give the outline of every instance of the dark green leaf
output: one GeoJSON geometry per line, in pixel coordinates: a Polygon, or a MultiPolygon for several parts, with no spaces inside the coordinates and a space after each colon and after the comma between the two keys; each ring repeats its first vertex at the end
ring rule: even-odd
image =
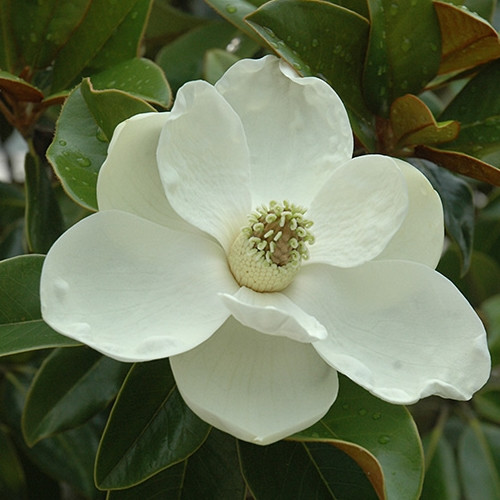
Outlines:
{"type": "Polygon", "coordinates": [[[223,49],[212,49],[206,52],[203,65],[204,67],[203,71],[204,77],[209,83],[215,84],[229,68],[232,65],[239,60],[238,56],[223,49]]]}
{"type": "Polygon", "coordinates": [[[496,365],[500,363],[500,294],[497,294],[489,297],[486,301],[481,304],[481,309],[488,334],[488,343],[492,359],[492,364],[496,365]]]}
{"type": "Polygon", "coordinates": [[[24,196],[21,190],[11,184],[0,182],[0,229],[5,226],[24,216],[25,203],[24,196]]]}
{"type": "Polygon", "coordinates": [[[26,483],[23,469],[15,449],[7,432],[0,425],[0,497],[4,500],[23,500],[27,499],[26,483]]]}
{"type": "Polygon", "coordinates": [[[439,66],[441,37],[438,20],[431,0],[401,0],[397,2],[390,0],[368,0],[371,23],[365,70],[363,77],[363,91],[370,108],[374,113],[387,117],[391,103],[397,98],[408,93],[418,94],[436,74],[439,66]]]}
{"type": "Polygon", "coordinates": [[[84,423],[105,407],[116,395],[130,366],[108,358],[86,347],[70,349],[59,349],[47,357],[35,378],[28,394],[23,416],[23,432],[27,443],[31,446],[41,439],[68,429],[74,428],[84,423]]]}
{"type": "Polygon", "coordinates": [[[25,179],[27,209],[26,210],[26,225],[28,246],[32,252],[41,253],[46,253],[55,241],[64,231],[64,224],[62,215],[50,181],[48,175],[48,170],[38,157],[26,154],[25,167],[26,181],[25,179]]]}
{"type": "Polygon", "coordinates": [[[466,500],[497,500],[500,496],[500,428],[487,424],[481,424],[474,420],[462,436],[459,445],[459,458],[460,472],[466,500]]]}
{"type": "Polygon", "coordinates": [[[497,424],[500,424],[500,387],[497,385],[490,386],[488,385],[475,395],[474,400],[474,407],[481,416],[497,424]]]}
{"type": "Polygon", "coordinates": [[[0,355],[6,355],[49,347],[78,345],[78,343],[57,333],[44,323],[41,318],[39,292],[40,275],[43,261],[43,257],[38,255],[27,255],[17,257],[0,262],[0,281],[2,285],[0,289],[0,355]]]}
{"type": "Polygon", "coordinates": [[[0,239],[0,260],[14,257],[26,253],[25,244],[25,234],[24,219],[17,219],[19,220],[5,228],[2,232],[0,239]]]}
{"type": "Polygon", "coordinates": [[[127,488],[141,482],[162,470],[187,458],[204,442],[209,431],[209,426],[193,414],[184,403],[175,386],[168,359],[137,364],[131,369],[119,394],[111,413],[100,445],[96,463],[96,484],[103,489],[127,488]]]}
{"type": "Polygon", "coordinates": [[[497,84],[500,78],[500,59],[489,65],[474,77],[470,81],[445,110],[439,118],[444,120],[455,119],[462,123],[458,138],[454,141],[445,145],[446,149],[465,152],[495,166],[500,168],[500,96],[497,90],[497,84]]]}
{"type": "Polygon", "coordinates": [[[422,499],[431,500],[460,500],[460,493],[459,480],[456,462],[452,447],[443,435],[439,439],[435,444],[431,450],[431,440],[428,438],[423,440],[424,449],[426,457],[430,454],[429,464],[426,471],[422,494],[422,499]]]}
{"type": "Polygon", "coordinates": [[[171,102],[171,92],[167,81],[161,69],[151,61],[146,59],[134,58],[136,59],[127,60],[91,77],[92,86],[96,90],[117,89],[143,100],[165,107],[169,106],[171,102]]]}
{"type": "Polygon", "coordinates": [[[150,0],[122,0],[118,2],[111,2],[107,0],[93,0],[85,17],[74,32],[71,37],[58,53],[55,59],[52,88],[52,93],[69,88],[87,66],[91,64],[94,69],[99,70],[137,56],[138,46],[144,23],[144,7],[149,8],[150,0]],[[102,50],[106,47],[106,51],[102,50]]]}
{"type": "Polygon", "coordinates": [[[5,71],[0,71],[0,90],[11,96],[15,101],[39,102],[43,99],[43,93],[37,88],[20,78],[5,71]]]}
{"type": "Polygon", "coordinates": [[[333,406],[324,418],[308,429],[297,434],[296,437],[315,439],[335,439],[357,444],[372,453],[382,466],[386,483],[387,498],[418,499],[423,477],[423,461],[421,444],[416,427],[408,411],[403,406],[393,405],[378,399],[345,377],[341,377],[339,394],[333,406]]]}
{"type": "Polygon", "coordinates": [[[263,38],[272,49],[290,63],[302,75],[315,75],[328,81],[339,95],[349,112],[354,132],[371,151],[375,146],[375,139],[373,135],[373,116],[367,108],[361,92],[360,84],[368,39],[368,20],[349,10],[327,2],[312,0],[275,0],[265,4],[245,19],[250,26],[263,38]]]}
{"type": "Polygon", "coordinates": [[[377,497],[367,478],[354,460],[331,444],[318,442],[286,442],[282,441],[265,447],[239,441],[239,451],[243,473],[253,495],[260,500],[283,498],[325,499],[340,498],[345,500],[376,499],[377,497]]]}
{"type": "Polygon", "coordinates": [[[462,273],[466,272],[470,265],[473,242],[474,230],[474,209],[472,192],[468,184],[460,178],[428,161],[413,158],[408,160],[421,171],[426,176],[440,196],[443,204],[445,225],[448,232],[458,245],[462,256],[462,273]]]}

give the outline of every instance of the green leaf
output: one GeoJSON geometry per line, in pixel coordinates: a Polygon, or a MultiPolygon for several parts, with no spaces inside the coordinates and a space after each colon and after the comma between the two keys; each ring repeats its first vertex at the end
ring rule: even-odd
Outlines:
{"type": "Polygon", "coordinates": [[[462,123],[458,138],[444,147],[448,150],[462,151],[500,168],[500,96],[496,88],[500,77],[500,59],[487,66],[473,78],[469,82],[444,111],[439,118],[444,120],[455,119],[462,123]]]}
{"type": "Polygon", "coordinates": [[[170,105],[172,97],[168,83],[161,68],[148,59],[135,58],[120,63],[109,68],[91,77],[92,86],[96,90],[102,90],[111,89],[121,90],[137,98],[165,107],[170,105]]]}
{"type": "Polygon", "coordinates": [[[474,396],[474,407],[481,416],[497,424],[500,424],[500,386],[496,385],[488,385],[485,387],[474,396]]]}
{"type": "Polygon", "coordinates": [[[426,160],[414,159],[412,158],[408,160],[426,176],[440,196],[441,200],[443,204],[445,225],[448,232],[457,244],[460,250],[462,258],[462,274],[466,272],[470,265],[472,251],[474,231],[474,208],[472,191],[467,183],[458,177],[426,160]]]}
{"type": "Polygon", "coordinates": [[[273,500],[277,498],[309,498],[322,499],[341,498],[346,500],[373,499],[378,498],[367,478],[354,460],[331,444],[322,442],[282,442],[263,447],[243,442],[238,443],[242,471],[253,495],[260,500],[273,500]]]}
{"type": "Polygon", "coordinates": [[[0,260],[14,257],[25,253],[25,233],[24,220],[20,219],[3,230],[0,240],[0,260]]]}
{"type": "Polygon", "coordinates": [[[28,246],[32,252],[39,253],[46,253],[55,241],[64,231],[64,224],[62,215],[50,181],[48,175],[48,169],[46,164],[42,164],[39,158],[27,153],[25,161],[25,175],[26,201],[27,205],[26,212],[26,225],[28,246]]]}
{"type": "Polygon", "coordinates": [[[157,55],[156,61],[166,74],[172,86],[175,91],[183,84],[188,81],[198,79],[202,77],[203,64],[203,59],[207,50],[214,48],[225,48],[239,32],[231,25],[226,22],[215,21],[210,23],[196,28],[181,36],[160,50],[157,55]]]}
{"type": "Polygon", "coordinates": [[[14,447],[8,434],[4,428],[0,425],[0,497],[4,500],[23,500],[27,499],[27,493],[26,482],[22,465],[14,447]]]}
{"type": "Polygon", "coordinates": [[[370,109],[377,114],[387,117],[391,103],[397,98],[407,93],[418,94],[436,74],[439,66],[441,37],[438,20],[431,0],[401,0],[397,2],[390,0],[368,0],[371,22],[369,42],[366,57],[366,63],[363,78],[363,91],[370,109]]]}
{"type": "Polygon", "coordinates": [[[156,361],[135,364],[128,375],[113,407],[101,441],[96,462],[95,479],[99,489],[116,489],[129,487],[141,482],[169,466],[186,459],[203,443],[208,434],[210,427],[193,414],[184,403],[176,388],[168,359],[164,359],[156,361]]]}
{"type": "Polygon", "coordinates": [[[0,182],[0,231],[4,225],[5,226],[24,216],[25,203],[24,196],[21,190],[14,185],[2,182],[0,182]]]}
{"type": "Polygon", "coordinates": [[[69,88],[75,81],[86,67],[92,64],[93,69],[101,70],[107,67],[137,56],[139,40],[141,36],[145,19],[144,14],[145,7],[149,8],[150,0],[122,0],[118,2],[111,2],[107,0],[93,0],[86,15],[73,33],[71,37],[58,53],[55,59],[52,86],[52,93],[69,88]]]}
{"type": "MultiPolygon", "coordinates": [[[[84,498],[93,499],[100,498],[101,493],[96,490],[93,479],[93,466],[99,438],[102,430],[102,418],[99,416],[84,425],[40,442],[30,449],[19,434],[16,445],[22,450],[23,454],[41,470],[58,481],[66,483],[70,485],[82,494],[84,498]]],[[[26,367],[25,374],[9,374],[2,395],[1,406],[5,411],[7,420],[12,423],[13,428],[20,432],[21,415],[30,378],[26,373],[31,367],[26,367]]]]}
{"type": "Polygon", "coordinates": [[[491,355],[492,355],[492,364],[496,365],[500,363],[500,294],[498,294],[490,297],[481,304],[482,316],[484,320],[488,334],[488,343],[491,355]]]}
{"type": "Polygon", "coordinates": [[[310,428],[295,435],[300,438],[341,440],[356,444],[370,452],[381,463],[386,483],[387,499],[415,499],[419,498],[423,475],[423,461],[421,444],[416,427],[408,411],[403,406],[393,405],[380,400],[346,378],[342,376],[340,382],[340,391],[336,401],[326,416],[310,428]]]}
{"type": "Polygon", "coordinates": [[[430,454],[429,464],[426,470],[425,478],[422,493],[422,498],[428,500],[460,500],[460,484],[456,462],[453,450],[450,444],[442,434],[434,446],[429,436],[423,439],[424,451],[426,455],[430,454]]]}
{"type": "Polygon", "coordinates": [[[87,79],[81,85],[75,88],[66,101],[58,120],[54,139],[47,151],[47,157],[61,181],[64,188],[68,195],[79,204],[91,210],[97,210],[96,188],[97,178],[99,170],[106,157],[109,140],[116,124],[137,113],[154,110],[147,103],[120,90],[93,91],[87,79]]]}
{"type": "Polygon", "coordinates": [[[500,498],[500,428],[487,424],[482,424],[474,420],[462,436],[459,445],[459,458],[460,472],[466,500],[495,500],[500,498]]]}
{"type": "Polygon", "coordinates": [[[315,0],[275,0],[265,4],[245,19],[250,26],[266,41],[270,48],[286,60],[302,75],[314,75],[326,80],[338,93],[349,112],[354,132],[371,151],[375,146],[375,139],[373,135],[373,116],[366,106],[359,84],[362,78],[363,67],[368,39],[368,21],[357,13],[331,3],[315,0]]]}
{"type": "Polygon", "coordinates": [[[48,356],[35,377],[29,391],[23,415],[23,431],[27,444],[31,446],[40,440],[52,435],[81,425],[107,406],[116,395],[130,366],[108,358],[86,347],[70,349],[58,349],[48,356]]]}
{"type": "Polygon", "coordinates": [[[239,60],[238,56],[223,49],[212,49],[206,52],[204,60],[204,68],[203,73],[206,80],[210,83],[215,84],[229,68],[232,65],[239,60]]]}
{"type": "Polygon", "coordinates": [[[22,352],[58,346],[67,346],[78,345],[78,343],[55,332],[41,320],[39,289],[40,274],[43,262],[43,256],[35,255],[24,255],[0,262],[0,281],[2,285],[0,289],[0,356],[22,352]]]}
{"type": "Polygon", "coordinates": [[[246,487],[240,469],[236,443],[236,439],[213,428],[208,437],[199,450],[184,461],[165,469],[148,480],[132,488],[125,490],[115,490],[110,492],[107,500],[134,500],[138,498],[169,498],[229,500],[245,499],[246,487]]]}

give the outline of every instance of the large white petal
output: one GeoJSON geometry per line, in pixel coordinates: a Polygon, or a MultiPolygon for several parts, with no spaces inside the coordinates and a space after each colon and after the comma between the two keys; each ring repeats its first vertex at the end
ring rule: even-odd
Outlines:
{"type": "Polygon", "coordinates": [[[160,137],[157,154],[160,176],[165,187],[169,201],[175,210],[186,220],[195,226],[213,236],[228,250],[242,226],[247,222],[247,216],[251,211],[249,155],[242,124],[235,112],[210,84],[200,81],[186,83],[179,91],[169,119],[165,124],[160,137]]]}
{"type": "Polygon", "coordinates": [[[380,253],[398,230],[407,213],[408,205],[408,191],[403,175],[392,158],[379,155],[367,155],[353,159],[334,172],[323,188],[314,199],[305,216],[315,222],[311,229],[316,240],[310,249],[310,263],[320,262],[342,267],[352,267],[372,259],[380,253]]]}
{"type": "Polygon", "coordinates": [[[82,342],[111,357],[123,361],[143,361],[166,357],[190,349],[207,339],[227,318],[228,313],[219,296],[219,292],[234,293],[238,287],[228,270],[223,250],[219,245],[208,238],[190,233],[175,231],[124,212],[109,210],[90,216],[68,230],[51,248],[44,263],[41,279],[41,299],[43,319],[58,332],[82,342]]]}
{"type": "Polygon", "coordinates": [[[443,207],[439,196],[425,176],[417,169],[411,165],[401,160],[394,159],[406,179],[409,195],[409,208],[408,213],[401,226],[390,242],[376,259],[395,259],[408,260],[425,264],[434,269],[437,265],[442,253],[444,233],[443,207]]]}
{"type": "Polygon", "coordinates": [[[453,283],[432,269],[422,264],[405,261],[373,261],[357,268],[341,269],[323,265],[309,266],[303,269],[294,282],[285,292],[294,301],[324,324],[329,334],[327,339],[312,344],[328,363],[377,396],[390,402],[408,404],[433,394],[461,400],[469,399],[487,380],[490,372],[490,362],[484,327],[475,312],[453,283]]]}
{"type": "Polygon", "coordinates": [[[117,209],[132,213],[157,223],[173,228],[193,231],[196,230],[176,214],[168,202],[160,180],[156,158],[156,151],[161,129],[169,117],[169,113],[144,113],[132,117],[117,126],[108,149],[108,155],[100,170],[97,185],[97,197],[100,210],[117,209]]]}
{"type": "Polygon", "coordinates": [[[242,286],[235,295],[221,294],[221,297],[233,316],[242,324],[263,333],[280,336],[284,336],[296,341],[309,343],[321,339],[325,339],[327,335],[325,328],[314,317],[307,314],[282,293],[259,293],[242,286]]]}
{"type": "Polygon", "coordinates": [[[322,360],[311,345],[292,341],[286,338],[262,334],[240,324],[233,318],[229,318],[219,330],[207,341],[190,351],[171,358],[171,365],[180,392],[189,407],[204,420],[218,428],[243,440],[259,444],[269,444],[308,427],[324,416],[336,398],[338,387],[337,373],[322,360]]]}
{"type": "Polygon", "coordinates": [[[274,200],[281,202],[286,199],[293,203],[308,206],[314,194],[318,191],[335,168],[351,158],[353,150],[353,138],[347,114],[341,100],[327,83],[315,77],[299,77],[291,67],[274,56],[268,56],[258,60],[243,60],[232,66],[216,84],[216,88],[233,107],[242,120],[251,154],[252,192],[254,206],[274,200]]]}

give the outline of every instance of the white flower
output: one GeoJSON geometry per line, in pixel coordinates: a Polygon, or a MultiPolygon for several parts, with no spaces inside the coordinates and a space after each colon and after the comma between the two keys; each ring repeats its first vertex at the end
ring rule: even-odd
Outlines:
{"type": "Polygon", "coordinates": [[[189,82],[179,91],[172,112],[140,114],[117,126],[96,186],[100,211],[75,225],[56,242],[46,257],[41,283],[43,317],[55,330],[121,361],[143,361],[170,356],[174,375],[184,400],[202,419],[242,439],[266,445],[309,426],[324,416],[334,401],[338,390],[337,369],[385,401],[406,404],[432,394],[466,400],[488,379],[490,364],[484,328],[475,312],[453,284],[434,270],[443,245],[442,203],[426,179],[412,165],[376,154],[351,159],[353,146],[347,114],[337,94],[321,79],[300,77],[273,56],[257,60],[244,60],[234,65],[215,86],[201,81],[189,82]]]}

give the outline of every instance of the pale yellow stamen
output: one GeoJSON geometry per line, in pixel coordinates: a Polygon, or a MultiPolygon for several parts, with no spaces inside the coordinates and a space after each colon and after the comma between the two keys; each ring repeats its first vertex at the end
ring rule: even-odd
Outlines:
{"type": "Polygon", "coordinates": [[[234,277],[241,286],[245,286],[259,292],[273,292],[282,290],[289,285],[299,270],[302,260],[308,259],[309,255],[307,244],[312,244],[315,240],[309,230],[313,223],[304,217],[306,210],[285,201],[281,204],[272,201],[269,207],[262,206],[249,216],[249,224],[243,228],[231,247],[228,257],[229,266],[234,277]]]}

